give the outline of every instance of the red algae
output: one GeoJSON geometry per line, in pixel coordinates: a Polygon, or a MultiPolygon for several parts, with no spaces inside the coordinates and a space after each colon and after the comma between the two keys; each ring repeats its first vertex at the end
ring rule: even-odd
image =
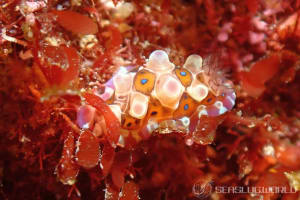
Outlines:
{"type": "Polygon", "coordinates": [[[65,86],[69,84],[69,82],[77,78],[78,78],[79,72],[80,59],[77,53],[77,52],[74,48],[63,46],[57,47],[49,46],[45,46],[45,47],[41,49],[42,55],[42,59],[40,59],[40,62],[41,68],[48,81],[49,81],[51,85],[65,86]]]}
{"type": "Polygon", "coordinates": [[[117,0],[83,1],[79,0],[63,1],[8,0],[0,2],[0,199],[104,199],[109,200],[166,199],[279,199],[298,200],[300,196],[299,188],[300,158],[300,78],[299,67],[300,45],[299,1],[286,0],[243,0],[239,1],[189,0],[121,1],[117,0]],[[219,75],[231,80],[236,96],[235,108],[218,117],[195,116],[190,119],[189,131],[185,132],[180,129],[135,132],[122,129],[120,120],[111,107],[99,96],[105,92],[103,86],[122,66],[133,71],[147,62],[146,58],[155,50],[164,50],[176,66],[182,66],[189,55],[196,54],[206,57],[217,57],[218,63],[205,69],[208,77],[212,69],[215,75],[209,79],[217,86],[219,75]]]}
{"type": "Polygon", "coordinates": [[[277,72],[278,72],[280,63],[280,59],[279,55],[274,55],[270,56],[259,61],[254,64],[251,68],[249,72],[241,72],[240,74],[243,88],[250,96],[257,97],[261,95],[265,89],[265,85],[264,87],[265,82],[272,78],[277,72]]]}
{"type": "Polygon", "coordinates": [[[74,137],[72,132],[71,131],[65,140],[62,155],[61,159],[56,169],[56,172],[59,179],[63,184],[73,185],[76,181],[76,177],[77,177],[79,171],[79,167],[75,162],[74,156],[75,148],[75,144],[74,137]]]}
{"type": "Polygon", "coordinates": [[[117,118],[116,117],[110,109],[101,98],[95,95],[87,93],[85,93],[84,96],[86,99],[86,101],[94,107],[104,116],[108,132],[106,135],[109,142],[114,146],[116,145],[119,139],[120,135],[120,123],[119,123],[117,118]]]}
{"type": "Polygon", "coordinates": [[[77,147],[76,152],[76,158],[78,165],[79,165],[85,168],[90,168],[95,167],[98,163],[100,156],[99,142],[98,141],[96,137],[89,131],[85,131],[81,133],[78,139],[77,147]]]}
{"type": "Polygon", "coordinates": [[[53,12],[56,16],[57,14],[57,21],[61,26],[70,31],[76,34],[84,34],[82,35],[90,34],[94,34],[98,32],[98,28],[97,25],[93,20],[86,16],[72,11],[67,10],[65,11],[57,11],[53,12]]]}

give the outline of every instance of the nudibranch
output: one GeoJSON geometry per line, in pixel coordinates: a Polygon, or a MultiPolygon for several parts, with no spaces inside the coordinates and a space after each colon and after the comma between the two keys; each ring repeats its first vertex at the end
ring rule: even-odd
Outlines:
{"type": "Polygon", "coordinates": [[[202,115],[206,115],[210,117],[220,116],[234,107],[236,96],[231,81],[227,80],[221,75],[211,69],[209,61],[198,55],[190,55],[186,60],[182,67],[176,66],[170,61],[166,52],[161,50],[157,50],[152,52],[144,65],[137,68],[123,67],[106,83],[102,91],[98,94],[110,107],[113,112],[120,121],[122,130],[146,133],[150,133],[156,130],[162,130],[169,129],[177,131],[193,131],[192,120],[200,120],[202,115]]]}

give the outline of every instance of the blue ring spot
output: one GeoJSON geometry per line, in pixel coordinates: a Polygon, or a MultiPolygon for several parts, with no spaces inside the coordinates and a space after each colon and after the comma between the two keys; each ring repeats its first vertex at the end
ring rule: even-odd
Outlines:
{"type": "Polygon", "coordinates": [[[182,76],[186,76],[186,72],[185,71],[181,71],[180,74],[182,76]]]}
{"type": "Polygon", "coordinates": [[[143,85],[147,83],[149,81],[147,79],[142,79],[140,82],[142,83],[140,84],[144,84],[143,85]]]}
{"type": "Polygon", "coordinates": [[[189,105],[187,104],[184,105],[184,110],[187,110],[189,107],[189,105]]]}

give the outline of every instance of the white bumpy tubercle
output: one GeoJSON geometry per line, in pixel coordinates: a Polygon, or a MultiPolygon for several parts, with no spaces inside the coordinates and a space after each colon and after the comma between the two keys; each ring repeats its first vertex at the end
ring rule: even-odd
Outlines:
{"type": "Polygon", "coordinates": [[[132,86],[133,82],[134,75],[132,73],[128,73],[122,74],[124,73],[120,73],[113,77],[113,82],[115,89],[115,94],[118,96],[123,96],[130,93],[131,91],[132,86]]]}
{"type": "Polygon", "coordinates": [[[183,66],[184,68],[188,69],[191,73],[196,74],[197,74],[202,71],[202,67],[203,61],[201,56],[194,54],[192,55],[190,55],[186,60],[183,66]]]}
{"type": "Polygon", "coordinates": [[[155,94],[153,94],[160,102],[163,106],[173,109],[176,109],[180,100],[181,96],[184,91],[184,87],[182,85],[179,80],[178,80],[173,76],[169,74],[164,74],[159,77],[159,80],[156,85],[154,90],[155,94]]]}
{"type": "Polygon", "coordinates": [[[204,99],[205,99],[208,94],[208,87],[196,79],[194,79],[191,85],[187,89],[187,93],[194,99],[199,102],[200,102],[204,99]]]}
{"type": "Polygon", "coordinates": [[[172,71],[174,68],[175,67],[174,64],[169,61],[169,59],[168,54],[164,51],[160,50],[156,50],[151,53],[147,62],[145,65],[145,67],[155,72],[165,72],[172,71]]]}
{"type": "Polygon", "coordinates": [[[130,105],[129,114],[133,117],[140,119],[144,118],[144,117],[147,113],[148,107],[149,97],[138,92],[132,92],[130,99],[130,105]]]}

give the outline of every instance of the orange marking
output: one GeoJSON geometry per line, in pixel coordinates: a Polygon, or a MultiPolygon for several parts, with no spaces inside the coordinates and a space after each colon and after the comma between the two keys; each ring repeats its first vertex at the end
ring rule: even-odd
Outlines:
{"type": "Polygon", "coordinates": [[[147,70],[143,69],[143,70],[138,71],[136,75],[135,76],[134,82],[134,86],[136,90],[147,95],[150,95],[154,87],[156,76],[155,78],[155,74],[147,70]],[[142,81],[145,80],[147,81],[142,81]]]}
{"type": "Polygon", "coordinates": [[[193,79],[191,74],[188,70],[179,68],[177,68],[176,70],[175,68],[175,73],[177,77],[180,81],[184,87],[188,87],[191,83],[193,79]]]}
{"type": "Polygon", "coordinates": [[[195,112],[198,105],[199,104],[186,93],[184,93],[181,98],[178,108],[174,111],[174,118],[177,118],[185,116],[190,116],[195,112]]]}

